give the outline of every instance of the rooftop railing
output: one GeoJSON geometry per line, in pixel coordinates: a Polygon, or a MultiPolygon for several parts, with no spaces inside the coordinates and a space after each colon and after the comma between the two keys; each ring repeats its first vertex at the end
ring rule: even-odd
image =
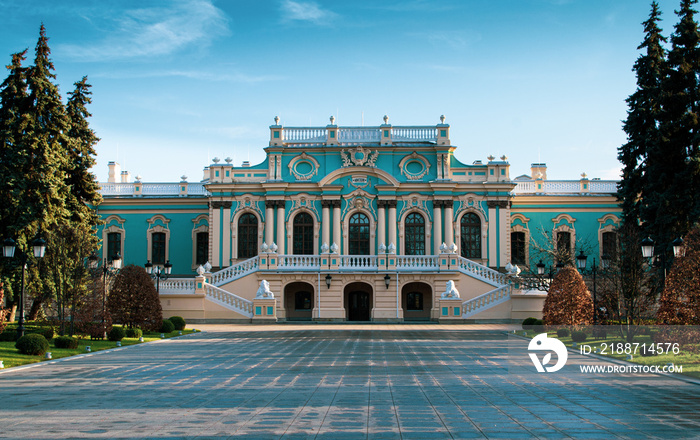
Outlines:
{"type": "Polygon", "coordinates": [[[550,180],[536,181],[533,180],[529,181],[515,181],[517,186],[513,189],[512,193],[516,195],[529,194],[615,194],[617,191],[617,181],[609,180],[591,180],[587,181],[575,180],[566,181],[562,180],[550,180]]]}

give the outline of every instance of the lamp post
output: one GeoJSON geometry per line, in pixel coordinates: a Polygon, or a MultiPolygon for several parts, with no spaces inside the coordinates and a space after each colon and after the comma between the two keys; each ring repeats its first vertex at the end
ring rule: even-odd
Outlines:
{"type": "MultiPolygon", "coordinates": [[[[105,324],[106,306],[107,278],[107,274],[114,273],[120,269],[122,260],[120,253],[118,251],[113,257],[105,258],[102,268],[103,278],[102,307],[101,323],[103,331],[103,338],[106,338],[106,328],[105,324]]],[[[89,257],[90,263],[90,268],[97,269],[99,265],[99,258],[95,253],[89,257]]]]}
{"type": "MultiPolygon", "coordinates": [[[[3,252],[3,256],[7,258],[17,258],[22,266],[22,271],[20,295],[19,306],[19,316],[17,332],[18,334],[18,338],[24,336],[24,304],[25,282],[25,276],[28,260],[28,255],[18,247],[13,239],[9,238],[4,241],[3,252]]],[[[32,241],[33,254],[35,259],[40,259],[44,257],[46,246],[46,242],[38,236],[32,241]]]]}
{"type": "Polygon", "coordinates": [[[167,280],[171,272],[172,265],[168,259],[162,267],[158,264],[154,265],[148,260],[144,266],[147,272],[152,278],[156,280],[156,286],[158,295],[159,293],[159,280],[167,280]]]}
{"type": "MultiPolygon", "coordinates": [[[[652,259],[655,255],[655,242],[649,236],[641,241],[642,257],[652,259]]],[[[683,256],[685,252],[683,239],[679,237],[672,241],[672,245],[674,257],[678,257],[683,256]]],[[[662,286],[665,286],[666,270],[666,252],[662,251],[658,256],[660,257],[662,266],[662,286]]]]}

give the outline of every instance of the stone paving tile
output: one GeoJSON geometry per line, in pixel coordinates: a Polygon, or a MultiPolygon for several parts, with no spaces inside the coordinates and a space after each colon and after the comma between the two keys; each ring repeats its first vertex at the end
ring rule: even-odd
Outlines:
{"type": "Polygon", "coordinates": [[[0,437],[17,439],[108,438],[286,439],[577,438],[694,438],[700,433],[700,398],[696,386],[660,376],[582,375],[577,366],[590,361],[572,352],[567,367],[555,374],[536,374],[527,354],[527,341],[507,336],[496,327],[471,332],[463,326],[333,326],[234,326],[233,331],[211,331],[183,337],[0,372],[0,401],[13,403],[0,411],[0,437]]]}

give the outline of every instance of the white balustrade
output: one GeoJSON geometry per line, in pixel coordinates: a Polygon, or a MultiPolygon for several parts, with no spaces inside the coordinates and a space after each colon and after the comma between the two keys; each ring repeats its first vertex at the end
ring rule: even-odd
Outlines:
{"type": "Polygon", "coordinates": [[[325,142],[327,134],[326,128],[304,127],[285,127],[283,130],[283,139],[285,143],[301,143],[314,141],[321,142],[325,142]]]}
{"type": "Polygon", "coordinates": [[[377,256],[366,256],[352,255],[350,256],[341,256],[340,263],[340,269],[347,270],[377,270],[377,256]]]}
{"type": "Polygon", "coordinates": [[[142,187],[142,195],[146,196],[151,195],[179,195],[179,183],[144,183],[142,187]]]}
{"type": "Polygon", "coordinates": [[[295,270],[319,270],[320,266],[320,257],[317,255],[279,255],[278,269],[295,270]]]}
{"type": "Polygon", "coordinates": [[[613,194],[617,192],[617,188],[618,182],[616,181],[605,181],[593,180],[589,182],[590,192],[594,193],[613,193],[613,194]]]}
{"type": "Polygon", "coordinates": [[[187,189],[188,195],[209,195],[208,191],[206,191],[204,184],[200,183],[187,183],[188,187],[187,189]]]}
{"type": "Polygon", "coordinates": [[[512,192],[516,194],[525,193],[536,193],[537,191],[537,185],[535,181],[527,181],[525,182],[518,182],[512,192]]]}
{"type": "Polygon", "coordinates": [[[253,301],[241,297],[218,287],[205,283],[204,288],[204,292],[208,299],[249,318],[253,317],[253,301]]]}
{"type": "Polygon", "coordinates": [[[100,183],[100,194],[104,196],[115,195],[132,195],[134,192],[134,183],[100,183]]]}
{"type": "MultiPolygon", "coordinates": [[[[514,195],[523,194],[578,194],[582,193],[581,185],[581,181],[577,180],[567,181],[544,180],[542,183],[542,188],[538,188],[536,181],[515,181],[516,185],[512,192],[514,195]]],[[[589,180],[589,191],[583,191],[584,193],[607,194],[615,194],[617,191],[617,181],[612,181],[589,180]]]]}
{"type": "Polygon", "coordinates": [[[460,256],[458,259],[459,261],[459,270],[466,274],[482,280],[488,283],[499,287],[508,284],[508,281],[506,275],[492,269],[460,256]]]}
{"type": "Polygon", "coordinates": [[[259,263],[259,256],[254,257],[223,269],[212,274],[211,279],[211,284],[218,286],[228,283],[244,276],[258,269],[259,263]]]}
{"type": "Polygon", "coordinates": [[[392,141],[425,141],[436,142],[437,138],[437,128],[428,126],[422,127],[401,127],[397,126],[392,128],[392,141]]]}
{"type": "Polygon", "coordinates": [[[462,305],[462,318],[467,318],[487,309],[502,303],[510,299],[512,291],[512,286],[508,284],[466,301],[462,305]]]}
{"type": "Polygon", "coordinates": [[[195,292],[195,283],[194,279],[190,278],[170,278],[163,281],[159,281],[159,289],[160,293],[167,293],[190,294],[195,292]]]}
{"type": "Polygon", "coordinates": [[[431,270],[435,270],[439,268],[438,256],[430,255],[411,255],[413,256],[404,255],[402,256],[397,256],[396,261],[396,269],[399,270],[412,271],[431,270]]]}
{"type": "Polygon", "coordinates": [[[381,138],[381,133],[379,127],[343,127],[338,129],[338,142],[359,142],[363,141],[372,142],[379,142],[381,138]]]}

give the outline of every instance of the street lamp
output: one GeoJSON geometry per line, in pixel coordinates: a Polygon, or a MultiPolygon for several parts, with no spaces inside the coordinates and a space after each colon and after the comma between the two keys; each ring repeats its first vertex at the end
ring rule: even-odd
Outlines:
{"type": "MultiPolygon", "coordinates": [[[[597,325],[597,317],[598,313],[597,304],[596,285],[596,281],[597,267],[595,258],[593,258],[593,262],[591,271],[593,278],[593,297],[594,321],[594,325],[597,325]]],[[[582,249],[579,254],[576,258],[577,268],[583,273],[585,273],[587,264],[587,257],[584,253],[582,249]]],[[[605,255],[601,257],[604,267],[609,263],[609,258],[605,255]]]]}
{"type": "MultiPolygon", "coordinates": [[[[25,274],[27,266],[28,258],[27,254],[20,249],[17,253],[18,247],[12,238],[8,238],[4,240],[3,251],[3,256],[7,258],[15,258],[15,253],[22,267],[21,287],[20,292],[18,329],[17,327],[18,338],[24,336],[24,304],[25,282],[25,274]]],[[[44,257],[46,246],[46,241],[38,236],[32,241],[32,247],[34,258],[38,260],[44,257]]]]}
{"type": "Polygon", "coordinates": [[[384,277],[385,284],[387,289],[388,289],[391,281],[391,278],[389,274],[386,274],[384,277]]]}
{"type": "MultiPolygon", "coordinates": [[[[102,313],[101,322],[103,333],[103,338],[106,338],[106,328],[105,324],[106,308],[107,277],[108,273],[114,273],[120,269],[122,260],[120,253],[118,252],[108,259],[106,257],[102,266],[103,278],[102,313]]],[[[90,268],[97,269],[99,265],[99,258],[96,254],[92,254],[89,258],[90,262],[90,268]]]]}
{"type": "Polygon", "coordinates": [[[147,272],[151,277],[156,280],[157,293],[159,293],[159,282],[162,278],[162,280],[167,280],[171,272],[172,265],[168,259],[162,267],[158,264],[154,265],[148,260],[144,266],[147,272]]]}
{"type": "MultiPolygon", "coordinates": [[[[641,241],[642,254],[644,258],[654,258],[655,242],[649,236],[641,241]]],[[[674,257],[679,257],[684,255],[685,251],[683,239],[679,237],[672,241],[672,245],[674,257]]],[[[663,280],[662,287],[665,283],[666,273],[666,252],[661,252],[659,255],[661,261],[663,272],[663,280]]]]}

